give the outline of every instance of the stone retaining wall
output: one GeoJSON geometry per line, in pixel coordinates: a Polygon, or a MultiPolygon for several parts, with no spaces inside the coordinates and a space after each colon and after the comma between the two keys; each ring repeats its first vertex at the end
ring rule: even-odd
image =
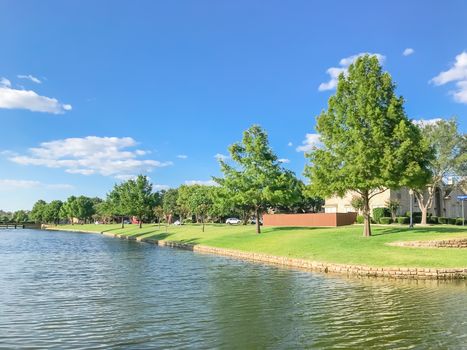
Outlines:
{"type": "Polygon", "coordinates": [[[408,268],[386,267],[373,267],[361,265],[339,264],[318,262],[305,259],[290,258],[265,254],[199,245],[195,245],[181,242],[161,240],[157,240],[149,238],[134,237],[108,232],[100,232],[102,235],[146,243],[155,244],[159,246],[182,249],[196,252],[227,256],[247,260],[302,269],[327,273],[336,273],[366,277],[381,277],[401,279],[439,279],[443,280],[452,279],[467,279],[467,267],[463,268],[408,268]]]}
{"type": "Polygon", "coordinates": [[[388,245],[403,247],[408,247],[431,248],[467,248],[467,239],[453,239],[451,240],[445,240],[423,241],[406,241],[389,243],[388,245]]]}

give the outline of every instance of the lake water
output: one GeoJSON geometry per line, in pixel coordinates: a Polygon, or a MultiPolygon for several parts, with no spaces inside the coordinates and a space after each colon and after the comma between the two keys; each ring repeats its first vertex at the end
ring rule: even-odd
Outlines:
{"type": "Polygon", "coordinates": [[[108,348],[116,349],[193,348],[272,349],[329,348],[356,349],[467,348],[467,282],[399,281],[354,278],[297,271],[265,265],[105,237],[101,235],[27,230],[0,230],[0,348],[69,349],[108,348]]]}

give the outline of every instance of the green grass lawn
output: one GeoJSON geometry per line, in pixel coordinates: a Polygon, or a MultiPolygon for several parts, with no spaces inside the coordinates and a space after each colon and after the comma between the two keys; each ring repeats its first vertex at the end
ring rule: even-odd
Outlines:
{"type": "Polygon", "coordinates": [[[274,255],[308,259],[316,261],[374,266],[397,267],[467,267],[467,249],[439,248],[416,248],[388,246],[386,243],[409,240],[428,240],[458,238],[467,238],[467,227],[444,225],[428,227],[417,227],[413,229],[396,225],[390,226],[372,226],[373,236],[368,238],[362,237],[362,226],[358,225],[335,228],[264,227],[260,235],[255,234],[255,226],[233,226],[217,224],[208,224],[203,234],[200,225],[169,226],[166,233],[165,226],[146,224],[140,230],[137,225],[128,225],[122,230],[119,225],[91,225],[66,225],[59,228],[100,232],[105,231],[114,233],[160,240],[167,240],[269,254],[274,255]]]}

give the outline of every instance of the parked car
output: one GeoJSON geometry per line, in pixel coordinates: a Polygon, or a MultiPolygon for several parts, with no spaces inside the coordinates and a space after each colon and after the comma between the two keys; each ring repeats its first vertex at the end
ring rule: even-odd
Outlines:
{"type": "Polygon", "coordinates": [[[133,223],[129,220],[124,220],[124,224],[131,224],[133,223]]]}
{"type": "Polygon", "coordinates": [[[236,225],[241,223],[241,220],[237,218],[229,218],[226,220],[226,224],[232,225],[236,225]]]}
{"type": "Polygon", "coordinates": [[[181,225],[182,225],[181,221],[180,220],[176,220],[173,224],[174,225],[178,225],[176,226],[181,225]]]}
{"type": "MultiPolygon", "coordinates": [[[[256,224],[256,219],[251,219],[250,223],[252,224],[256,224]]],[[[259,221],[260,226],[261,225],[263,225],[263,222],[261,218],[259,221]]]]}

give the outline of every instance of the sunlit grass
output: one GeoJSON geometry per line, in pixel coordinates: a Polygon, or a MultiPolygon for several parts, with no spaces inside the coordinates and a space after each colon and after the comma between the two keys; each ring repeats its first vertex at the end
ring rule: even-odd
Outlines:
{"type": "Polygon", "coordinates": [[[376,266],[417,267],[467,267],[467,249],[439,248],[413,248],[389,246],[385,243],[407,240],[430,240],[454,238],[467,238],[467,227],[445,225],[441,226],[407,228],[400,226],[373,226],[373,236],[369,238],[362,237],[362,226],[357,225],[335,228],[264,227],[260,235],[255,234],[255,226],[234,226],[215,224],[208,224],[203,234],[200,225],[193,224],[180,226],[171,226],[147,224],[140,229],[135,225],[128,225],[122,230],[118,224],[112,225],[91,225],[73,225],[59,226],[64,229],[70,229],[112,233],[159,240],[168,240],[219,247],[298,258],[303,258],[317,261],[376,266]]]}

